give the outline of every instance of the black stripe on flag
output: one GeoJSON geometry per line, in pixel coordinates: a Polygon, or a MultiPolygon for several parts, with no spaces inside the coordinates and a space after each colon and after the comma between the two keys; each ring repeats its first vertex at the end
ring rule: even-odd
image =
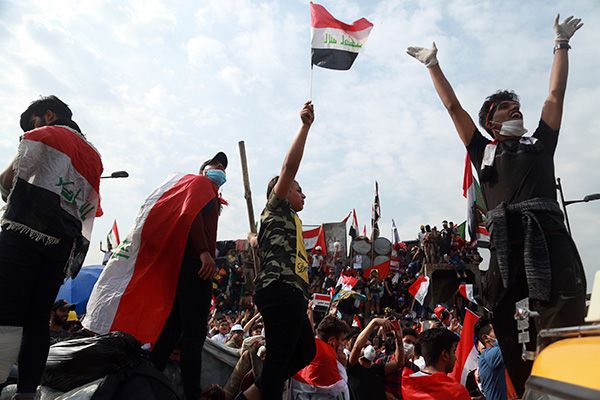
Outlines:
{"type": "Polygon", "coordinates": [[[358,54],[358,53],[335,49],[318,49],[312,48],[312,65],[316,65],[323,68],[338,70],[346,70],[350,69],[358,54]]]}
{"type": "MultiPolygon", "coordinates": [[[[80,221],[61,208],[61,196],[44,188],[33,185],[19,177],[11,193],[11,198],[4,215],[7,220],[17,222],[37,231],[47,235],[59,238],[77,238],[81,236],[81,232],[82,226],[80,221]]],[[[96,212],[95,207],[93,212],[96,212]]]]}

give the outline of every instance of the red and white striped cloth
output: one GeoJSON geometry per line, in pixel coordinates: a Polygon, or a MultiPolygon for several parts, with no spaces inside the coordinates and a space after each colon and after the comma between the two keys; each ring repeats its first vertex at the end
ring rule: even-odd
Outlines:
{"type": "Polygon", "coordinates": [[[103,168],[99,153],[85,138],[81,133],[69,127],[60,125],[53,125],[38,128],[25,133],[19,145],[18,154],[14,164],[15,170],[13,183],[1,222],[7,229],[17,231],[45,244],[57,244],[62,238],[75,239],[74,249],[68,262],[67,273],[74,277],[80,269],[88,249],[95,217],[103,215],[100,205],[99,186],[100,178],[103,168]]]}
{"type": "Polygon", "coordinates": [[[155,343],[172,308],[181,264],[191,225],[194,219],[206,204],[218,196],[216,186],[205,176],[176,174],[171,176],[149,195],[142,206],[136,219],[136,223],[127,236],[114,251],[112,257],[100,276],[89,299],[86,316],[83,321],[83,326],[90,331],[100,334],[116,331],[123,331],[131,334],[143,343],[155,343]]]}

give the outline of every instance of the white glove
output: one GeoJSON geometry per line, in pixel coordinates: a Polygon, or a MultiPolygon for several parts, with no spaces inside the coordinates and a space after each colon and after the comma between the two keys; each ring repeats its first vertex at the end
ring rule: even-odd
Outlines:
{"type": "Polygon", "coordinates": [[[415,58],[429,68],[438,64],[437,56],[437,48],[435,42],[433,42],[433,48],[429,49],[421,47],[407,47],[407,53],[411,56],[415,58]]]}
{"type": "Polygon", "coordinates": [[[570,16],[561,23],[559,21],[560,14],[557,14],[554,21],[554,30],[556,34],[555,41],[558,42],[568,42],[577,30],[583,26],[581,19],[575,18],[574,20],[573,16],[570,16]]]}

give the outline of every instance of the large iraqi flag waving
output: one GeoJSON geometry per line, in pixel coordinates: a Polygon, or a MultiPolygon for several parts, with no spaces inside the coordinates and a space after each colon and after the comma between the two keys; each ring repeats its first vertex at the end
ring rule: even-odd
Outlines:
{"type": "Polygon", "coordinates": [[[373,24],[363,17],[350,25],[335,19],[323,6],[310,2],[311,18],[311,34],[312,64],[325,68],[339,70],[346,70],[350,69],[360,50],[367,40],[373,24]]]}
{"type": "Polygon", "coordinates": [[[207,177],[196,175],[173,174],[149,195],[138,213],[135,224],[127,236],[113,252],[110,260],[100,276],[91,294],[83,324],[86,329],[99,334],[103,334],[113,331],[123,331],[131,334],[143,343],[155,343],[172,308],[182,259],[192,222],[205,205],[218,196],[216,188],[207,177]]]}

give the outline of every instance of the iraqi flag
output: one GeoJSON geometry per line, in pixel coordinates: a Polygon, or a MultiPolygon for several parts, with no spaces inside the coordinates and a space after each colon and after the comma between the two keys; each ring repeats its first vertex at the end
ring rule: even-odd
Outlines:
{"type": "Polygon", "coordinates": [[[349,231],[349,235],[354,239],[357,235],[358,237],[358,229],[359,231],[356,213],[354,208],[352,211],[352,223],[349,231]]]}
{"type": "Polygon", "coordinates": [[[463,195],[467,200],[467,222],[466,226],[471,242],[477,242],[478,247],[489,247],[489,239],[490,235],[486,228],[484,219],[487,209],[483,195],[479,184],[473,175],[470,157],[467,152],[465,160],[465,166],[463,180],[463,195]]]}
{"type": "Polygon", "coordinates": [[[120,243],[120,238],[116,220],[114,220],[112,227],[107,236],[107,243],[108,251],[112,251],[110,250],[117,248],[120,243]]]}
{"type": "Polygon", "coordinates": [[[358,283],[358,278],[351,276],[340,275],[340,276],[336,284],[336,289],[339,285],[340,289],[338,290],[352,290],[354,286],[358,283]]]}
{"type": "Polygon", "coordinates": [[[99,153],[80,132],[68,126],[51,125],[37,128],[27,132],[23,135],[19,144],[17,157],[14,162],[14,177],[0,223],[4,229],[13,230],[45,245],[53,245],[59,243],[62,238],[72,238],[73,248],[64,269],[67,275],[74,278],[81,268],[90,244],[94,218],[102,215],[99,191],[100,178],[103,168],[99,153]]]}
{"type": "Polygon", "coordinates": [[[306,250],[309,251],[313,249],[313,248],[317,246],[317,241],[319,240],[319,236],[321,232],[321,228],[320,226],[312,229],[303,230],[303,239],[306,250]]]}
{"type": "Polygon", "coordinates": [[[475,325],[479,318],[478,316],[467,308],[464,319],[459,342],[455,353],[456,361],[454,369],[450,375],[455,381],[464,385],[466,382],[468,374],[477,368],[478,355],[474,330],[475,325]]]}
{"type": "Polygon", "coordinates": [[[458,290],[460,295],[471,302],[477,304],[477,303],[474,297],[474,289],[473,284],[469,284],[463,283],[459,285],[459,289],[458,290]]]}
{"type": "Polygon", "coordinates": [[[390,264],[391,262],[392,261],[388,260],[384,262],[368,268],[363,272],[363,278],[368,279],[372,270],[376,270],[379,272],[379,276],[381,280],[384,280],[388,275],[390,271],[390,264]]]}
{"type": "Polygon", "coordinates": [[[425,275],[420,275],[414,283],[410,286],[408,290],[411,295],[423,306],[425,298],[428,292],[430,281],[429,277],[425,275]]]}
{"type": "Polygon", "coordinates": [[[364,18],[359,19],[350,25],[342,22],[334,18],[323,6],[310,2],[311,18],[311,33],[312,65],[316,65],[323,68],[339,70],[346,70],[350,69],[360,50],[367,40],[373,24],[364,18]]]}
{"type": "Polygon", "coordinates": [[[289,390],[291,394],[290,398],[297,399],[327,400],[338,399],[349,399],[348,380],[345,367],[337,360],[337,355],[335,349],[329,344],[317,338],[315,339],[316,351],[316,355],[309,365],[300,370],[295,376],[290,379],[290,385],[289,390]]]}
{"type": "MultiPolygon", "coordinates": [[[[89,300],[83,326],[94,333],[103,334],[114,331],[123,331],[132,335],[142,343],[155,343],[171,311],[176,291],[180,267],[193,220],[209,202],[219,198],[214,184],[207,177],[196,175],[173,174],[147,197],[136,218],[136,223],[122,242],[113,252],[110,260],[95,285],[89,300]]],[[[212,246],[216,245],[216,238],[212,238],[212,246]]],[[[208,250],[214,254],[216,248],[212,247],[208,250]]]]}

